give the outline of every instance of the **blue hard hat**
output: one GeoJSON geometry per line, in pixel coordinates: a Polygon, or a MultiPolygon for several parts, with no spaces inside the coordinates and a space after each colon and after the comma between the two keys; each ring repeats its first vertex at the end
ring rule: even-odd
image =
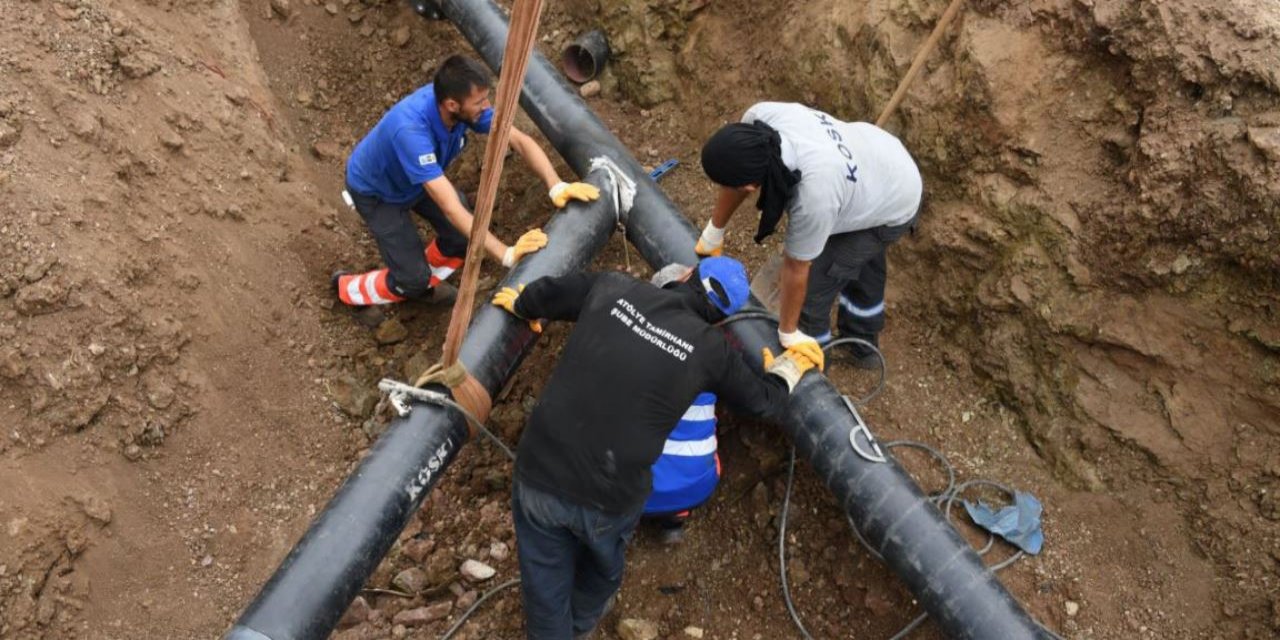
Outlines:
{"type": "Polygon", "coordinates": [[[735,259],[724,257],[710,257],[700,261],[698,265],[698,278],[714,306],[727,316],[735,313],[744,306],[750,295],[750,285],[745,267],[735,259]]]}

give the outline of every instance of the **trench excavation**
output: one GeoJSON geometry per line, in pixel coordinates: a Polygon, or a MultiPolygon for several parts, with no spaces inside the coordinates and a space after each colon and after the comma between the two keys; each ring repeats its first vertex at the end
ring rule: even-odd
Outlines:
{"type": "MultiPolygon", "coordinates": [[[[1031,618],[890,454],[884,453],[852,406],[820,375],[807,376],[791,396],[785,431],[832,491],[863,538],[903,581],[950,638],[1049,638],[1054,636],[1031,618]]],[[[308,530],[225,637],[229,640],[278,640],[326,637],[429,491],[465,443],[465,422],[457,410],[415,402],[410,415],[394,422],[308,530]]],[[[505,282],[514,283],[581,269],[604,244],[615,221],[625,228],[625,236],[654,269],[670,263],[693,263],[696,230],[540,54],[534,53],[521,97],[522,106],[577,175],[610,189],[608,173],[592,172],[592,159],[609,157],[636,186],[634,203],[629,211],[617,211],[608,196],[585,208],[590,212],[562,212],[548,228],[554,249],[541,252],[512,272],[505,282]],[[583,228],[564,224],[566,215],[591,216],[583,228]]],[[[487,305],[478,314],[464,344],[461,358],[492,396],[502,388],[532,344],[533,332],[487,305]]],[[[418,5],[419,12],[450,19],[491,67],[499,69],[506,36],[505,18],[495,3],[448,0],[437,5],[418,5]]],[[[775,323],[751,317],[728,325],[732,343],[757,367],[762,346],[777,349],[775,323]]]]}
{"type": "MultiPolygon", "coordinates": [[[[391,105],[428,81],[441,60],[475,51],[449,22],[427,20],[399,0],[0,1],[0,329],[0,638],[215,638],[243,614],[246,636],[331,633],[334,640],[435,640],[456,625],[454,640],[512,640],[526,631],[519,590],[501,589],[519,575],[510,505],[511,465],[499,447],[471,437],[456,412],[429,403],[394,421],[377,381],[414,379],[439,353],[448,311],[416,302],[383,309],[380,319],[353,318],[328,289],[330,272],[382,264],[366,224],[338,198],[350,152],[391,105]],[[487,580],[462,569],[478,562],[495,571],[487,580]]],[[[653,228],[679,216],[700,225],[716,200],[697,153],[712,131],[760,100],[805,103],[847,121],[874,121],[913,67],[919,76],[886,125],[917,160],[930,198],[918,230],[891,249],[883,347],[891,373],[880,397],[858,408],[881,441],[923,441],[947,455],[955,480],[920,450],[891,448],[897,462],[932,496],[982,476],[1032,493],[1043,502],[1044,551],[997,574],[1019,611],[1068,638],[1274,638],[1280,631],[1276,563],[1280,526],[1280,257],[1280,4],[1207,0],[966,2],[924,63],[914,64],[953,0],[795,0],[562,0],[548,4],[537,47],[554,64],[573,47],[580,97],[645,169],[666,170],[661,193],[623,217],[648,259],[686,253],[687,227],[653,228]]],[[[813,638],[893,638],[924,609],[917,594],[850,531],[846,501],[803,451],[789,474],[790,439],[777,427],[725,412],[716,426],[724,473],[713,499],[695,511],[682,546],[665,546],[656,527],[641,527],[630,550],[618,605],[602,624],[602,640],[628,638],[626,622],[645,622],[663,638],[766,640],[802,637],[787,615],[782,583],[813,638]]],[[[552,322],[538,340],[482,308],[466,359],[497,394],[489,424],[505,443],[516,444],[572,327],[552,322]]],[[[555,246],[517,277],[585,268],[649,275],[646,263],[614,227],[617,211],[579,207],[555,218],[555,246]]],[[[510,160],[492,225],[503,239],[543,225],[555,211],[535,171],[510,160]]],[[[780,238],[754,244],[741,211],[725,248],[757,274],[780,238]]],[[[571,101],[533,95],[572,131],[601,132],[571,101]]],[[[449,179],[474,194],[482,138],[450,166],[449,179]]],[[[835,361],[826,376],[838,390],[860,396],[870,376],[835,361]]],[[[906,637],[933,640],[953,632],[934,614],[906,637]]],[[[742,321],[742,343],[770,335],[769,323],[742,321]]],[[[958,531],[977,549],[985,538],[952,508],[958,531]]],[[[491,291],[508,272],[487,263],[479,288],[491,291]]],[[[994,569],[1015,555],[1003,543],[983,559],[994,569]]],[[[516,124],[551,152],[525,112],[516,124]]],[[[561,177],[576,173],[551,154],[561,177]]]]}

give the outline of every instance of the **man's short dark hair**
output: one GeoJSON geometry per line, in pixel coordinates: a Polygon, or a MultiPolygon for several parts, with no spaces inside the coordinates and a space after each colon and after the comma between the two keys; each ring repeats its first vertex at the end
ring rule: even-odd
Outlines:
{"type": "Polygon", "coordinates": [[[457,54],[446,59],[435,73],[433,80],[436,98],[440,101],[451,99],[461,102],[473,92],[476,87],[487,89],[493,86],[492,76],[483,64],[465,55],[457,54]]]}

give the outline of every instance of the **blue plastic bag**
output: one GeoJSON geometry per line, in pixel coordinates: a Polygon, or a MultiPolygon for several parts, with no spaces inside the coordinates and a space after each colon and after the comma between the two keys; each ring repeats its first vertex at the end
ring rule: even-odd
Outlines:
{"type": "Polygon", "coordinates": [[[1041,527],[1042,504],[1032,495],[1026,492],[1014,491],[1014,504],[995,510],[980,501],[974,504],[967,501],[962,501],[967,512],[974,522],[985,529],[1001,537],[1032,555],[1038,554],[1043,544],[1043,535],[1041,527]]]}

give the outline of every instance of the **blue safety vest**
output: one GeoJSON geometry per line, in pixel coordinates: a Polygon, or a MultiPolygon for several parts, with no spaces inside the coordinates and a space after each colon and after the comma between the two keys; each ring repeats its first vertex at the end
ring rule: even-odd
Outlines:
{"type": "Polygon", "coordinates": [[[666,440],[662,454],[652,468],[653,491],[645,505],[644,514],[676,513],[699,506],[709,498],[717,485],[720,473],[717,451],[715,407],[716,396],[708,392],[700,393],[666,440]]]}

